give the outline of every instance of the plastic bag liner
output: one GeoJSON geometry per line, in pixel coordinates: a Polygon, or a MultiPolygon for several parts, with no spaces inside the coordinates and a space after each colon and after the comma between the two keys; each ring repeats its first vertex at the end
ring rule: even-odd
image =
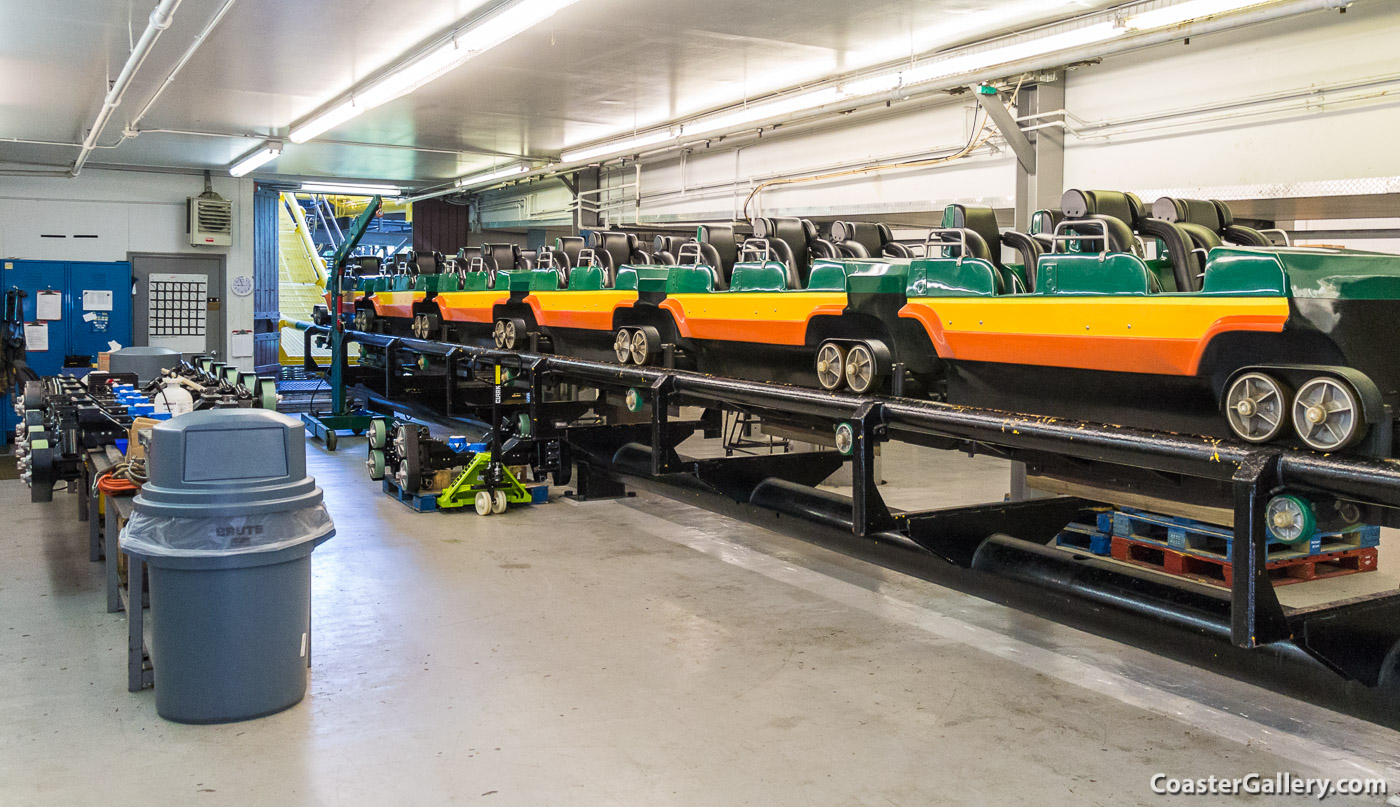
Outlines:
{"type": "Polygon", "coordinates": [[[166,557],[217,557],[259,552],[272,552],[322,537],[333,530],[333,522],[324,504],[283,512],[211,517],[176,517],[151,515],[136,511],[130,518],[120,537],[123,551],[141,556],[166,557]]]}

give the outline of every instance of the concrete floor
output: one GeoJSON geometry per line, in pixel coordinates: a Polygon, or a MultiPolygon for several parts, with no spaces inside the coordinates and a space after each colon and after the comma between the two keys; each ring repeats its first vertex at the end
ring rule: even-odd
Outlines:
{"type": "MultiPolygon", "coordinates": [[[[1155,771],[1183,777],[1289,771],[1299,775],[1380,775],[1400,783],[1400,734],[662,499],[577,504],[567,500],[487,519],[465,514],[415,514],[380,494],[363,473],[360,443],[332,455],[309,443],[309,465],[324,487],[339,533],[314,555],[315,661],[308,699],[285,713],[247,723],[206,727],[174,725],[156,716],[152,692],[126,693],[123,617],[104,613],[100,565],[87,562],[85,531],[66,495],[49,505],[30,504],[19,482],[0,482],[0,744],[0,805],[387,805],[695,805],[1154,804],[1148,781],[1155,771]]],[[[894,448],[885,458],[891,503],[931,505],[1001,498],[1008,472],[1000,463],[894,448]]],[[[1277,797],[1270,804],[1315,802],[1277,797]]]]}

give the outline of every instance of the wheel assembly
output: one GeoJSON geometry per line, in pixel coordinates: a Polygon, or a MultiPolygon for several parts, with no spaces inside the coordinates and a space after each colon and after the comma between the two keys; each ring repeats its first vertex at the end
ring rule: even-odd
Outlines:
{"type": "Polygon", "coordinates": [[[619,328],[616,333],[613,348],[618,361],[624,364],[630,363],[631,359],[632,332],[626,328],[619,328]]]}
{"type": "Polygon", "coordinates": [[[384,479],[386,468],[386,463],[385,452],[381,449],[373,448],[369,450],[369,454],[366,464],[371,479],[376,481],[384,479]]]}
{"type": "Polygon", "coordinates": [[[1226,393],[1224,407],[1228,423],[1234,435],[1248,442],[1261,443],[1274,439],[1284,427],[1287,417],[1287,402],[1291,394],[1282,383],[1267,374],[1256,372],[1249,372],[1238,377],[1230,386],[1226,393]]]}
{"type": "Polygon", "coordinates": [[[507,497],[505,491],[501,490],[496,490],[491,492],[491,510],[492,514],[499,514],[504,513],[507,507],[507,497]]]}
{"type": "Polygon", "coordinates": [[[370,422],[368,433],[368,440],[370,448],[379,449],[383,449],[387,442],[387,422],[381,419],[375,419],[370,422]]]}
{"type": "Polygon", "coordinates": [[[506,320],[497,320],[492,333],[495,346],[499,349],[506,349],[506,320]]]}
{"type": "Polygon", "coordinates": [[[860,342],[852,345],[847,351],[845,359],[845,380],[851,391],[857,394],[864,394],[878,388],[885,372],[878,362],[876,352],[869,343],[860,342]]]}
{"type": "Polygon", "coordinates": [[[651,364],[660,348],[661,341],[659,333],[656,328],[649,326],[642,326],[633,332],[630,345],[631,360],[638,365],[646,365],[651,364]]]}
{"type": "Polygon", "coordinates": [[[1266,527],[1270,536],[1279,541],[1289,544],[1307,543],[1317,531],[1316,515],[1312,506],[1307,500],[1295,495],[1285,494],[1276,496],[1269,500],[1266,506],[1266,527]]]}
{"type": "Polygon", "coordinates": [[[426,340],[431,338],[438,331],[432,321],[434,315],[428,314],[420,313],[414,315],[411,329],[413,334],[416,338],[426,340]]]}
{"type": "Polygon", "coordinates": [[[1357,396],[1348,384],[1334,377],[1320,376],[1307,381],[1297,392],[1292,407],[1293,424],[1299,436],[1306,445],[1318,451],[1339,451],[1357,442],[1365,431],[1357,396]]]}
{"type": "Polygon", "coordinates": [[[485,490],[476,492],[473,502],[476,513],[483,516],[490,515],[492,512],[493,502],[491,493],[485,490]]]}
{"type": "Polygon", "coordinates": [[[821,387],[826,390],[837,390],[843,385],[846,368],[847,349],[839,343],[827,341],[820,346],[816,358],[816,369],[818,381],[821,387]]]}

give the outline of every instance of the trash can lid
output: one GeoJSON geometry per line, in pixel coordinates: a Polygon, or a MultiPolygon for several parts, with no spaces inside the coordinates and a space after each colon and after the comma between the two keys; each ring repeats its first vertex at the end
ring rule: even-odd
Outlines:
{"type": "Polygon", "coordinates": [[[147,453],[147,480],[132,504],[138,512],[175,517],[276,512],[314,506],[322,501],[322,492],[305,470],[304,428],[298,420],[269,410],[236,408],[201,411],[184,414],[153,426],[147,453]]]}

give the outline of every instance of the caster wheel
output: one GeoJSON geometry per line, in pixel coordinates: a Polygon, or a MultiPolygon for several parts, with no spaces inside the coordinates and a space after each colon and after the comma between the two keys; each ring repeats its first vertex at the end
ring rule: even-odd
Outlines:
{"type": "Polygon", "coordinates": [[[493,510],[493,503],[491,493],[487,491],[480,491],[475,494],[474,501],[474,508],[477,514],[483,516],[490,515],[493,510]]]}
{"type": "Polygon", "coordinates": [[[498,514],[504,513],[507,507],[507,501],[506,492],[499,490],[491,492],[491,513],[498,514]]]}
{"type": "Polygon", "coordinates": [[[332,452],[336,450],[337,443],[338,441],[336,432],[332,431],[328,431],[325,436],[325,446],[327,450],[332,452]]]}
{"type": "Polygon", "coordinates": [[[369,471],[369,475],[372,480],[378,481],[384,478],[386,470],[385,452],[380,449],[371,449],[366,464],[369,471]]]}
{"type": "Polygon", "coordinates": [[[368,432],[370,447],[376,449],[383,449],[387,442],[387,425],[385,421],[381,420],[372,421],[368,432]]]}

